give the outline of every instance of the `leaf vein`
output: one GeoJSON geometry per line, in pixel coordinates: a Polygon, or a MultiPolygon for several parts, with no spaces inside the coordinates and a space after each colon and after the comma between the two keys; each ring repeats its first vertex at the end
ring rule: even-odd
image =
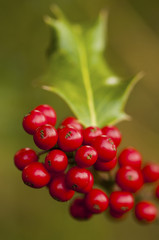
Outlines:
{"type": "Polygon", "coordinates": [[[96,126],[97,124],[96,113],[94,103],[94,99],[93,92],[92,88],[91,83],[88,65],[86,52],[82,39],[80,39],[82,38],[78,39],[78,49],[80,61],[82,74],[83,78],[83,80],[86,92],[88,105],[90,113],[91,123],[91,125],[96,126]]]}

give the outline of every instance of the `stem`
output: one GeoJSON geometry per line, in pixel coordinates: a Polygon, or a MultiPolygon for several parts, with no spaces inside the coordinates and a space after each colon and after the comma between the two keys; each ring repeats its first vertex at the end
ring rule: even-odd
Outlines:
{"type": "Polygon", "coordinates": [[[108,193],[111,193],[113,190],[115,186],[115,180],[113,176],[108,172],[102,172],[94,171],[94,175],[96,184],[100,185],[105,188],[108,193]]]}
{"type": "Polygon", "coordinates": [[[50,151],[51,150],[44,150],[42,151],[37,153],[38,158],[39,157],[44,154],[50,151]]]}
{"type": "Polygon", "coordinates": [[[54,147],[48,150],[44,150],[37,153],[38,158],[39,157],[44,154],[49,152],[55,149],[59,149],[59,150],[61,149],[57,146],[54,146],[54,147]]]}
{"type": "MultiPolygon", "coordinates": [[[[39,157],[44,154],[56,149],[61,150],[57,145],[52,148],[48,150],[44,150],[37,153],[38,158],[39,157]]],[[[74,159],[75,153],[73,152],[65,152],[66,156],[67,154],[68,159],[70,159],[70,163],[72,163],[73,159],[74,159]]]]}

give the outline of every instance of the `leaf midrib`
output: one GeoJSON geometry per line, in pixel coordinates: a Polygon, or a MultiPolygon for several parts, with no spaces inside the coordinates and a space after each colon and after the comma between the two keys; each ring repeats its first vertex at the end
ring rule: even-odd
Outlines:
{"type": "Polygon", "coordinates": [[[95,110],[94,99],[92,87],[91,83],[90,76],[88,69],[88,65],[87,56],[84,44],[82,40],[82,36],[79,34],[80,35],[78,39],[76,37],[77,43],[78,52],[80,61],[82,76],[84,77],[82,77],[84,84],[85,89],[87,97],[87,101],[90,114],[90,121],[92,126],[97,126],[96,112],[95,110]]]}

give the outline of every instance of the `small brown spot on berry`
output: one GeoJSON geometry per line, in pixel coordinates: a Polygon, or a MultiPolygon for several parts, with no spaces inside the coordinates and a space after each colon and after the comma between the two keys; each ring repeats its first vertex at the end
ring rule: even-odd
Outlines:
{"type": "Polygon", "coordinates": [[[100,210],[100,209],[99,205],[95,204],[94,204],[93,208],[96,210],[100,210]]]}
{"type": "Polygon", "coordinates": [[[48,160],[48,165],[51,166],[51,162],[52,161],[48,160]]]}
{"type": "Polygon", "coordinates": [[[88,154],[87,159],[91,159],[92,157],[92,155],[90,154],[88,154]]]}
{"type": "Polygon", "coordinates": [[[123,205],[120,209],[123,211],[127,211],[128,209],[128,207],[124,206],[123,205]]]}
{"type": "Polygon", "coordinates": [[[132,181],[130,180],[132,180],[132,176],[130,175],[127,176],[128,180],[132,181]]]}
{"type": "Polygon", "coordinates": [[[31,187],[35,187],[34,186],[33,184],[29,182],[25,182],[25,184],[31,187]]]}
{"type": "Polygon", "coordinates": [[[97,128],[95,127],[89,131],[94,132],[98,131],[97,130],[97,128]]]}
{"type": "Polygon", "coordinates": [[[42,129],[40,132],[40,136],[43,140],[44,136],[44,131],[42,129]]]}
{"type": "Polygon", "coordinates": [[[71,131],[69,131],[66,135],[65,137],[66,139],[70,137],[71,135],[71,131]]]}
{"type": "Polygon", "coordinates": [[[72,187],[72,189],[76,190],[78,187],[78,185],[77,184],[73,184],[72,187]]]}
{"type": "Polygon", "coordinates": [[[108,141],[110,143],[113,145],[114,144],[111,138],[109,138],[108,141]]]}

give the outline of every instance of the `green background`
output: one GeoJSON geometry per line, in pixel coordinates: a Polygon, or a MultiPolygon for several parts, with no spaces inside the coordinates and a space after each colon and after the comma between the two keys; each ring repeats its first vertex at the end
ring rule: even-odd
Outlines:
{"type": "Polygon", "coordinates": [[[94,20],[102,8],[109,8],[109,27],[108,31],[109,41],[105,54],[114,70],[121,76],[126,77],[141,71],[145,71],[145,78],[138,83],[130,97],[126,109],[127,113],[132,116],[132,122],[123,122],[118,125],[123,134],[123,140],[121,148],[130,145],[137,147],[142,153],[145,160],[158,161],[159,137],[159,129],[158,125],[159,119],[159,99],[158,95],[159,87],[158,81],[159,75],[159,0],[133,0],[109,0],[54,0],[0,0],[0,112],[0,123],[1,129],[0,146],[1,150],[0,185],[1,192],[0,197],[0,238],[6,240],[30,240],[34,239],[43,240],[53,239],[57,240],[70,239],[85,239],[132,240],[136,239],[153,240],[159,239],[159,225],[153,225],[143,226],[134,221],[133,216],[122,222],[115,222],[108,220],[104,214],[93,217],[89,222],[77,222],[68,215],[68,204],[54,201],[49,195],[46,189],[37,190],[29,188],[22,183],[20,171],[15,168],[13,162],[14,153],[19,149],[25,147],[34,147],[32,137],[24,132],[21,124],[23,116],[37,105],[45,103],[52,105],[57,112],[58,122],[71,113],[62,101],[51,94],[42,90],[36,86],[36,79],[46,71],[47,67],[46,51],[49,41],[49,28],[43,23],[43,16],[50,13],[49,6],[56,2],[73,22],[86,22],[94,20]]]}

